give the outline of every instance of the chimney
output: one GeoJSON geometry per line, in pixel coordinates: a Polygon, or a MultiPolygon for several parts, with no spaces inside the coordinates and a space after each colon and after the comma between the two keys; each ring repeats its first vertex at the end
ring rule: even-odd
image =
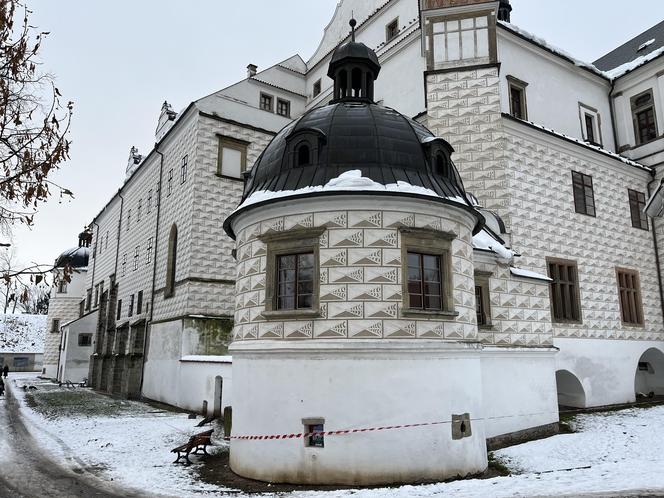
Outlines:
{"type": "Polygon", "coordinates": [[[130,152],[126,169],[126,178],[129,178],[137,168],[143,158],[138,152],[138,148],[132,145],[130,152]]]}
{"type": "Polygon", "coordinates": [[[511,15],[512,7],[510,4],[509,0],[500,0],[498,11],[498,20],[506,22],[511,22],[511,15]]]}
{"type": "Polygon", "coordinates": [[[247,78],[251,78],[255,76],[257,72],[258,67],[254,64],[249,64],[247,67],[247,78]]]}

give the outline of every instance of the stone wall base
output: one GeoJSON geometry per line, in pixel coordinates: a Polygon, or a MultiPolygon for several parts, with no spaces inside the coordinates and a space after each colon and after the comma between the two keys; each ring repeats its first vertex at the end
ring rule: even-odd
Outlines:
{"type": "Polygon", "coordinates": [[[486,441],[488,451],[492,451],[515,445],[534,440],[545,438],[559,433],[559,422],[552,423],[527,429],[488,438],[486,441]]]}

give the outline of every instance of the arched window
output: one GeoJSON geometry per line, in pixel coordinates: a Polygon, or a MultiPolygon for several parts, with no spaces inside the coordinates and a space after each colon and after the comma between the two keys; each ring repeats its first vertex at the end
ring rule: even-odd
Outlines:
{"type": "Polygon", "coordinates": [[[166,280],[164,292],[164,298],[168,298],[174,296],[175,284],[176,265],[177,247],[177,227],[175,223],[171,227],[169,237],[167,262],[166,273],[166,280]]]}
{"type": "Polygon", "coordinates": [[[348,76],[347,71],[344,69],[339,72],[337,79],[339,82],[338,88],[339,90],[339,94],[338,98],[343,98],[349,96],[348,85],[348,76]]]}
{"type": "Polygon", "coordinates": [[[311,164],[311,151],[308,143],[303,142],[297,146],[296,151],[296,156],[295,158],[296,162],[295,166],[300,167],[307,166],[311,164]]]}
{"type": "Polygon", "coordinates": [[[361,97],[362,83],[362,70],[359,68],[354,68],[351,74],[352,96],[355,97],[361,97]]]}
{"type": "Polygon", "coordinates": [[[449,176],[449,171],[448,162],[446,158],[442,152],[438,152],[435,156],[434,166],[435,174],[445,177],[449,176]]]}

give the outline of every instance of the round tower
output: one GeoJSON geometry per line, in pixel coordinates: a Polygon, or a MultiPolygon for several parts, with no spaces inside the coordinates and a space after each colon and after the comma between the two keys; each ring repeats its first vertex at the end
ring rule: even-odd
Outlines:
{"type": "Polygon", "coordinates": [[[282,130],[267,147],[247,177],[241,206],[224,222],[227,233],[236,240],[237,262],[235,327],[233,333],[233,430],[230,461],[232,470],[243,476],[273,482],[364,485],[444,479],[483,471],[487,464],[482,412],[480,354],[476,322],[472,237],[485,221],[469,200],[451,157],[453,147],[418,123],[373,101],[373,84],[381,68],[374,51],[353,39],[334,52],[328,73],[334,80],[334,99],[329,105],[312,110],[282,130]]]}

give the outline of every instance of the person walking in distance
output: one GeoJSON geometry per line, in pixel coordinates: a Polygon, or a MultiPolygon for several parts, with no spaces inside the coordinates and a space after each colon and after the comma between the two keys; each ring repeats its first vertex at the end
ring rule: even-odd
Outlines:
{"type": "Polygon", "coordinates": [[[5,379],[6,379],[8,375],[9,369],[8,365],[5,365],[3,369],[3,375],[5,379]]]}

